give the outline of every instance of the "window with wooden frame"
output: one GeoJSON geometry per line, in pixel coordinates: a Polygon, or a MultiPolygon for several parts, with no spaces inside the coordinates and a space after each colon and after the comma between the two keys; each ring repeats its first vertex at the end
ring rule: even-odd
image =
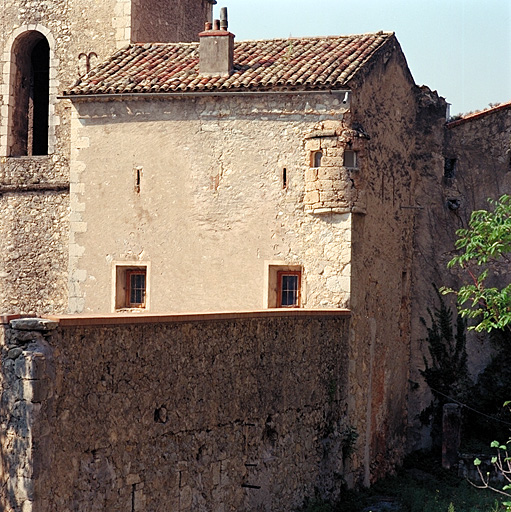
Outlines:
{"type": "Polygon", "coordinates": [[[301,273],[301,271],[277,271],[277,307],[282,307],[291,308],[300,306],[301,273]]]}
{"type": "Polygon", "coordinates": [[[114,286],[114,310],[133,309],[148,309],[148,304],[149,285],[148,278],[148,267],[144,265],[116,264],[114,274],[115,283],[114,286]]]}

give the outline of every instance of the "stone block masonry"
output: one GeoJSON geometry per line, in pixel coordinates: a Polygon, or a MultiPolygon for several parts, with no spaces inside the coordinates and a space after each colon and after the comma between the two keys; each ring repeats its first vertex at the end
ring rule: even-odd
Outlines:
{"type": "Polygon", "coordinates": [[[349,425],[346,415],[347,355],[349,312],[287,310],[246,313],[158,316],[60,317],[55,322],[37,319],[15,320],[5,329],[2,356],[1,446],[3,471],[0,486],[0,509],[7,511],[69,512],[114,511],[275,511],[293,511],[317,490],[325,497],[337,495],[349,461],[342,456],[349,425]]]}
{"type": "Polygon", "coordinates": [[[58,313],[64,311],[67,305],[67,284],[68,238],[67,223],[69,207],[69,196],[66,188],[51,190],[38,190],[36,185],[30,185],[24,190],[0,190],[0,208],[2,212],[0,219],[0,267],[0,311],[7,313],[58,313]]]}

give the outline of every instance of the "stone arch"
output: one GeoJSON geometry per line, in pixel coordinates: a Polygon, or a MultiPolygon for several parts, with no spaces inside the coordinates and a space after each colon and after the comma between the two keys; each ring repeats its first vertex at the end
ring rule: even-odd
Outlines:
{"type": "Polygon", "coordinates": [[[29,156],[46,155],[52,153],[54,148],[54,132],[57,121],[54,114],[57,86],[55,76],[56,60],[54,56],[54,39],[48,29],[39,25],[27,25],[14,31],[7,46],[7,52],[3,55],[4,81],[3,93],[4,103],[3,114],[7,114],[6,130],[0,134],[0,154],[4,156],[29,156]]]}

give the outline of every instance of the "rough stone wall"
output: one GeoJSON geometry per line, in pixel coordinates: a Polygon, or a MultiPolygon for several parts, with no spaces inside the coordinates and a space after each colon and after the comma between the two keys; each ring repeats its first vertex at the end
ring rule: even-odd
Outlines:
{"type": "Polygon", "coordinates": [[[49,332],[54,326],[36,319],[14,321],[2,351],[2,449],[5,474],[0,497],[5,512],[24,510],[52,511],[206,511],[292,511],[317,490],[325,497],[339,493],[348,446],[346,407],[347,351],[349,319],[344,313],[317,313],[305,315],[217,317],[213,319],[163,321],[127,319],[129,324],[108,326],[66,325],[49,332]],[[8,473],[27,479],[20,483],[8,473]]]}
{"type": "Polygon", "coordinates": [[[212,6],[209,0],[192,0],[177,2],[173,0],[132,0],[132,42],[187,42],[198,41],[198,33],[204,30],[204,23],[211,20],[212,6]]]}
{"type": "MultiPolygon", "coordinates": [[[[511,170],[509,162],[509,150],[511,143],[511,109],[496,109],[469,119],[448,123],[444,132],[428,118],[423,119],[428,126],[433,127],[430,137],[431,158],[424,160],[420,170],[421,180],[417,188],[417,201],[423,208],[416,214],[414,305],[412,320],[413,357],[411,361],[411,380],[420,385],[410,398],[410,424],[414,427],[410,430],[409,441],[411,449],[421,448],[431,443],[428,433],[417,419],[418,414],[428,405],[430,398],[429,392],[418,371],[423,366],[422,355],[427,349],[423,341],[426,333],[419,319],[427,315],[426,309],[439,305],[432,285],[458,287],[467,278],[455,269],[447,271],[447,263],[455,254],[456,229],[467,226],[472,210],[488,208],[487,198],[495,199],[511,190],[511,170]],[[444,158],[456,159],[454,177],[444,178],[444,158]]],[[[486,366],[491,350],[485,335],[468,332],[467,345],[470,371],[474,377],[486,366]]],[[[446,297],[446,302],[454,307],[454,298],[446,297]]]]}
{"type": "Polygon", "coordinates": [[[410,344],[410,292],[412,268],[413,219],[415,214],[414,190],[415,176],[415,141],[421,137],[416,128],[417,111],[421,108],[417,101],[417,90],[397,42],[393,49],[387,48],[365,76],[359,77],[359,89],[353,87],[352,113],[354,126],[358,126],[360,133],[366,134],[358,171],[352,171],[354,187],[365,190],[365,211],[353,215],[352,255],[352,337],[350,347],[350,410],[360,432],[364,432],[364,451],[357,452],[355,463],[365,471],[359,477],[366,485],[387,473],[396,464],[402,461],[405,451],[410,344]]]}
{"type": "Polygon", "coordinates": [[[360,212],[365,212],[365,187],[361,186],[355,188],[353,176],[358,174],[358,170],[345,167],[344,153],[347,149],[355,151],[359,160],[364,158],[364,135],[348,127],[351,119],[346,117],[342,122],[324,122],[321,130],[312,133],[306,143],[306,150],[310,151],[312,158],[318,150],[321,154],[321,165],[305,170],[305,185],[304,208],[306,212],[313,214],[360,212]]]}
{"type": "Polygon", "coordinates": [[[327,129],[330,122],[340,129],[349,127],[348,105],[342,104],[343,95],[282,95],[264,94],[259,97],[249,96],[140,101],[76,103],[76,118],[73,124],[73,161],[71,189],[72,220],[71,224],[70,311],[103,312],[112,311],[113,266],[124,261],[150,263],[150,310],[154,312],[171,311],[237,310],[263,307],[269,290],[264,276],[269,264],[300,265],[303,271],[302,307],[347,307],[350,293],[351,215],[350,207],[317,215],[306,212],[304,206],[306,172],[310,169],[309,135],[327,129]],[[140,186],[135,186],[136,176],[140,176],[140,186]]]}
{"type": "MultiPolygon", "coordinates": [[[[31,511],[36,499],[36,483],[45,464],[46,451],[51,451],[51,443],[44,428],[51,420],[47,415],[52,409],[49,405],[53,397],[54,373],[51,364],[51,350],[46,341],[50,330],[58,326],[54,321],[32,320],[18,320],[20,329],[10,330],[5,322],[0,327],[1,366],[0,379],[0,426],[0,508],[6,512],[31,511]]],[[[6,321],[10,319],[3,317],[6,321]]]]}
{"type": "Polygon", "coordinates": [[[0,195],[0,232],[7,235],[0,237],[0,311],[47,314],[59,312],[66,308],[67,296],[68,233],[67,226],[69,200],[67,190],[42,192],[37,189],[29,189],[22,192],[8,191],[0,195]]]}

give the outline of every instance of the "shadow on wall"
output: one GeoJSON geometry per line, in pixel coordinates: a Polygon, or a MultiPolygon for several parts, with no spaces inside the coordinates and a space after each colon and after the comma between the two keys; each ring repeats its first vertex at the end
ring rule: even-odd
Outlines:
{"type": "MultiPolygon", "coordinates": [[[[44,439],[37,430],[37,421],[50,411],[49,402],[51,398],[54,377],[51,365],[51,351],[46,339],[50,331],[58,325],[54,322],[32,319],[20,319],[12,321],[19,330],[9,329],[4,323],[1,327],[0,337],[1,351],[1,388],[0,415],[2,426],[0,433],[0,454],[1,460],[0,505],[4,512],[15,512],[23,510],[31,510],[35,499],[37,476],[42,467],[37,463],[38,453],[43,449],[44,439]],[[37,432],[37,442],[34,441],[37,432]]],[[[46,446],[44,451],[51,453],[46,446]]]]}

